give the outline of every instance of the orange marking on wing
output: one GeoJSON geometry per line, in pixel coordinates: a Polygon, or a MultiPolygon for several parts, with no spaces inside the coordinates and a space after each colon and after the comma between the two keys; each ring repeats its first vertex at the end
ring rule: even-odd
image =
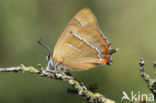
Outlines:
{"type": "Polygon", "coordinates": [[[105,44],[105,48],[103,50],[106,54],[109,50],[109,47],[106,41],[101,34],[98,34],[100,38],[103,42],[105,44]]]}

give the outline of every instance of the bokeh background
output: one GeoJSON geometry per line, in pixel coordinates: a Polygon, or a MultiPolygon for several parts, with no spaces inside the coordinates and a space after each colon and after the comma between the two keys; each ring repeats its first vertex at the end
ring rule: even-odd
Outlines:
{"type": "MultiPolygon", "coordinates": [[[[20,64],[37,67],[37,64],[47,65],[47,61],[45,57],[47,51],[36,42],[40,36],[49,46],[53,50],[56,42],[65,27],[75,14],[82,8],[87,7],[91,9],[97,17],[99,25],[105,35],[112,44],[112,48],[119,48],[119,52],[113,55],[113,64],[109,66],[105,66],[97,67],[88,71],[72,72],[75,77],[86,84],[91,84],[98,83],[99,91],[107,97],[121,103],[122,91],[125,91],[129,96],[132,90],[136,95],[139,91],[142,94],[150,94],[146,84],[140,76],[138,61],[141,57],[145,59],[146,63],[146,72],[150,74],[154,78],[154,70],[152,65],[156,58],[156,0],[0,0],[0,67],[6,67],[17,66],[20,64]]],[[[57,80],[53,80],[28,73],[0,73],[0,103],[73,103],[86,103],[81,97],[67,93],[66,89],[70,87],[67,83],[57,80]]],[[[122,103],[132,103],[125,100],[122,103]]]]}

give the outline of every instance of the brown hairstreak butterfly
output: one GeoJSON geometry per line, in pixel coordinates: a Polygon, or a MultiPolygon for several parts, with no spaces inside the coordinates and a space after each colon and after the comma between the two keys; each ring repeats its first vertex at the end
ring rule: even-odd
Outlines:
{"type": "Polygon", "coordinates": [[[116,50],[112,50],[110,44],[100,29],[99,29],[96,18],[95,17],[92,12],[88,8],[84,8],[77,13],[69,23],[64,30],[62,34],[58,40],[55,46],[53,54],[50,54],[49,57],[49,61],[47,69],[51,68],[50,67],[55,69],[56,70],[62,69],[75,70],[87,70],[94,67],[98,65],[107,64],[111,64],[112,62],[111,55],[117,51],[117,48],[116,50]]]}

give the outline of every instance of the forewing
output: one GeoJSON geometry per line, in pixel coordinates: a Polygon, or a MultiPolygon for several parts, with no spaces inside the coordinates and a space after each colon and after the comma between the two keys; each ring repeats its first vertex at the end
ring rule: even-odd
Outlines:
{"type": "Polygon", "coordinates": [[[94,15],[90,10],[91,9],[85,8],[81,10],[73,17],[76,19],[80,22],[81,26],[84,27],[92,26],[96,28],[98,27],[97,21],[95,16],[94,15]]]}
{"type": "Polygon", "coordinates": [[[95,28],[97,28],[97,24],[96,19],[92,12],[89,10],[91,9],[85,8],[81,10],[73,17],[73,18],[69,23],[64,30],[62,34],[58,40],[54,50],[57,50],[57,48],[61,48],[60,47],[64,42],[67,38],[69,38],[71,34],[70,32],[73,31],[75,33],[76,33],[83,27],[90,27],[88,26],[92,27],[91,26],[95,28]]]}

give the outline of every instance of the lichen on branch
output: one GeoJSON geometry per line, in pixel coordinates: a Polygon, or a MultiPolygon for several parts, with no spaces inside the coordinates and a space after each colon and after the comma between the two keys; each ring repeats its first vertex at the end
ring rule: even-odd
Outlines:
{"type": "Polygon", "coordinates": [[[112,100],[107,98],[103,95],[99,93],[94,93],[86,88],[86,86],[76,80],[73,76],[69,75],[64,72],[60,71],[50,70],[43,69],[41,65],[38,65],[38,69],[35,68],[31,66],[29,67],[27,67],[22,64],[20,66],[16,67],[0,68],[0,72],[18,72],[20,71],[25,72],[29,72],[35,74],[42,75],[40,76],[51,78],[51,79],[62,80],[66,82],[72,86],[73,88],[77,90],[77,94],[80,96],[81,96],[86,100],[91,103],[100,103],[98,102],[105,103],[114,103],[116,102],[112,100]]]}

